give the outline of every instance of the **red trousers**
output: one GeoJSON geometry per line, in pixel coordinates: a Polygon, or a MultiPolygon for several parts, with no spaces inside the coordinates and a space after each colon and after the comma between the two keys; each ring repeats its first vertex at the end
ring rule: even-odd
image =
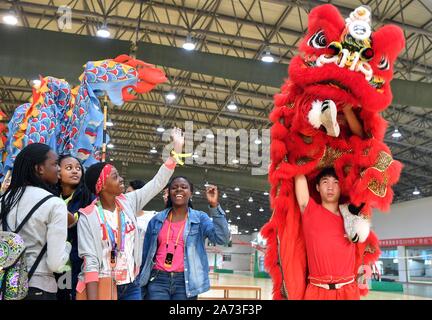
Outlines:
{"type": "Polygon", "coordinates": [[[314,285],[309,283],[307,286],[304,298],[306,300],[360,300],[360,295],[358,285],[355,281],[353,283],[346,285],[339,289],[333,290],[328,290],[314,285]]]}

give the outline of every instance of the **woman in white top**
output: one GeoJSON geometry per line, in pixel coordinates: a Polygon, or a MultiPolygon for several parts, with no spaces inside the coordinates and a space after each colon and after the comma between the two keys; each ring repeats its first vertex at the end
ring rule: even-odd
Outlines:
{"type": "MultiPolygon", "coordinates": [[[[33,214],[18,234],[23,238],[26,249],[25,253],[27,266],[30,270],[46,243],[47,249],[29,283],[29,292],[26,299],[49,300],[55,300],[58,286],[53,273],[59,271],[69,259],[70,244],[66,242],[67,232],[67,209],[64,201],[57,197],[52,197],[42,204],[33,214]]],[[[52,187],[58,182],[58,155],[45,144],[35,143],[24,148],[15,159],[10,185],[0,200],[0,221],[6,220],[7,231],[15,231],[25,217],[38,202],[52,193],[52,187]]]]}
{"type": "MultiPolygon", "coordinates": [[[[124,183],[115,167],[106,163],[97,163],[88,168],[85,175],[86,185],[97,197],[93,203],[87,207],[80,210],[81,215],[78,224],[78,249],[79,255],[84,261],[77,288],[77,300],[96,300],[100,299],[119,300],[141,300],[141,289],[136,278],[140,269],[142,254],[142,246],[138,232],[136,215],[146,204],[166,186],[174,171],[176,160],[170,157],[161,167],[153,179],[140,189],[123,195],[124,183]]],[[[175,152],[180,153],[185,142],[180,129],[174,129],[172,135],[175,152]]]]}

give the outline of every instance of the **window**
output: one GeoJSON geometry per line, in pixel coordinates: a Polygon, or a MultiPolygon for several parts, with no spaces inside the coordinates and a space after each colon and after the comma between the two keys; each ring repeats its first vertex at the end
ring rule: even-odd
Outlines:
{"type": "Polygon", "coordinates": [[[231,255],[223,254],[223,262],[231,262],[231,255]]]}
{"type": "Polygon", "coordinates": [[[399,261],[398,252],[397,248],[387,248],[383,249],[379,260],[376,264],[379,270],[382,279],[399,280],[399,261]]]}
{"type": "Polygon", "coordinates": [[[432,247],[407,247],[406,249],[408,261],[407,260],[408,278],[408,282],[421,282],[432,283],[432,247]]]}

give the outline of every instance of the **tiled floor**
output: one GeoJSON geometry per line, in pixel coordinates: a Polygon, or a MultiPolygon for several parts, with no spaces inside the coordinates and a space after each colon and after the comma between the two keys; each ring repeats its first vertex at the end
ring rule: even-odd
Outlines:
{"type": "MultiPolygon", "coordinates": [[[[408,285],[404,285],[404,293],[391,292],[371,291],[367,297],[361,298],[367,300],[432,300],[432,285],[414,284],[410,284],[408,285]]],[[[270,279],[254,278],[252,276],[244,274],[219,274],[219,279],[215,279],[215,277],[211,277],[211,284],[218,285],[229,285],[252,286],[258,286],[262,288],[262,300],[271,300],[272,282],[270,279]]],[[[241,298],[253,298],[256,293],[241,291],[230,291],[230,296],[241,298]]],[[[223,291],[210,291],[202,295],[202,297],[223,297],[223,291]]]]}

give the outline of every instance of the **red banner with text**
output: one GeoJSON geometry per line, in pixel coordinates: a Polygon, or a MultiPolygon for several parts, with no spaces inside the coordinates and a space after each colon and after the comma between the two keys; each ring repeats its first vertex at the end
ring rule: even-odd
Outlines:
{"type": "Polygon", "coordinates": [[[380,243],[380,247],[384,247],[403,246],[432,246],[432,237],[423,237],[419,238],[410,238],[394,239],[390,239],[380,240],[379,243],[380,243]]]}

